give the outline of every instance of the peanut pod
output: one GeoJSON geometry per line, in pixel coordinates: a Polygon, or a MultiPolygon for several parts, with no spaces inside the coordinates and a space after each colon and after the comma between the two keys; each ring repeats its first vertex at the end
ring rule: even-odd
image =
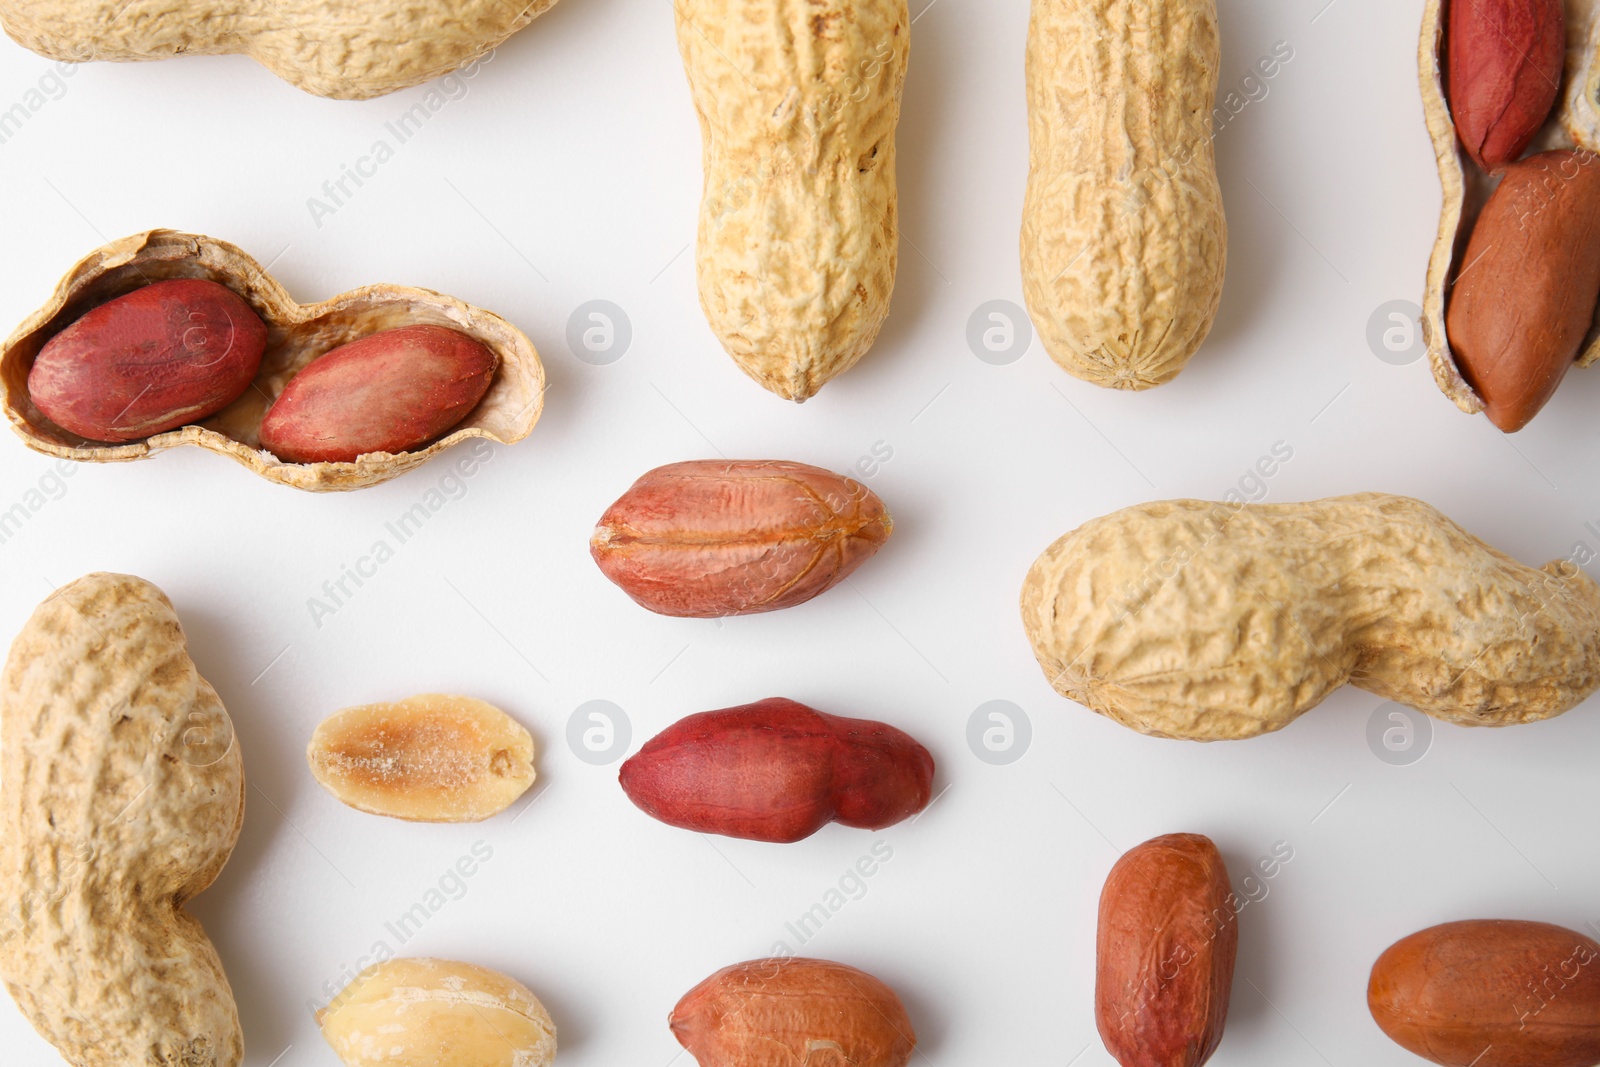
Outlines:
{"type": "Polygon", "coordinates": [[[0,22],[11,39],[49,58],[73,62],[89,60],[150,60],[182,55],[247,54],[303,91],[334,98],[365,99],[416,85],[471,65],[554,4],[555,0],[374,0],[356,5],[333,6],[308,0],[274,0],[266,5],[238,1],[215,3],[127,0],[0,0],[0,22]]]}
{"type": "Polygon", "coordinates": [[[896,270],[899,235],[894,136],[909,57],[910,20],[906,0],[678,0],[674,5],[679,43],[702,131],[704,183],[697,242],[697,271],[701,304],[714,333],[741,369],[770,391],[788,400],[805,401],[830,379],[854,365],[872,345],[887,315],[896,270]]]}
{"type": "Polygon", "coordinates": [[[1481,542],[1427,504],[1404,497],[1370,493],[1298,504],[1244,505],[1187,500],[1146,503],[1091,521],[1056,541],[1034,562],[1022,590],[1023,622],[1045,675],[1060,693],[1126,726],[1156,736],[1202,740],[1246,738],[1282,728],[1347,683],[1461,725],[1508,725],[1545,719],[1573,708],[1600,686],[1600,588],[1570,561],[1532,569],[1481,542]]]}
{"type": "Polygon", "coordinates": [[[1212,122],[1221,59],[1216,0],[1033,0],[1027,55],[1030,170],[1020,238],[1024,293],[1031,317],[1049,354],[1069,373],[1100,386],[1140,391],[1168,382],[1180,372],[1208,335],[1219,306],[1226,264],[1226,225],[1216,172],[1212,122]]]}
{"type": "Polygon", "coordinates": [[[230,458],[270,481],[312,491],[353,490],[380,483],[416,467],[463,439],[482,437],[506,445],[525,438],[541,415],[545,379],[537,352],[527,337],[501,317],[429,290],[381,284],[354,290],[319,304],[300,305],[254,260],[233,245],[207,237],[155,229],[113,242],[87,256],[59,283],[49,302],[29,317],[0,348],[0,402],[13,429],[29,447],[49,455],[89,462],[133,461],[179,445],[195,445],[230,458]],[[47,342],[92,309],[156,281],[197,277],[222,284],[244,299],[267,325],[267,341],[252,386],[224,409],[199,421],[121,445],[90,441],[51,422],[29,395],[30,368],[47,342]],[[497,370],[485,396],[464,420],[439,439],[408,452],[365,454],[351,462],[286,463],[262,448],[261,425],[268,408],[298,373],[338,346],[393,328],[414,325],[446,326],[487,347],[497,357],[497,370]]]}
{"type": "Polygon", "coordinates": [[[216,952],[184,904],[215,880],[238,840],[243,817],[244,774],[231,723],[216,693],[197,672],[172,605],[153,584],[126,575],[92,574],[63,587],[39,606],[13,644],[0,683],[0,973],[23,1014],[73,1067],[238,1067],[244,1049],[234,999],[216,952]]]}

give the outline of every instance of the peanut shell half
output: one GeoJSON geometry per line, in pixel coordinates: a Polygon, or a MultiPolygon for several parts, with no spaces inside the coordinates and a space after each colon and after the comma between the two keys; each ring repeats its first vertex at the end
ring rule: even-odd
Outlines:
{"type": "Polygon", "coordinates": [[[527,437],[542,411],[545,375],[535,347],[521,331],[499,316],[434,291],[383,284],[355,289],[318,304],[297,304],[267,271],[235,245],[208,237],[169,230],[152,230],[114,241],[85,257],[62,279],[49,301],[17,328],[0,350],[0,403],[15,432],[35,451],[72,460],[110,462],[137,460],[179,445],[195,445],[228,457],[273,482],[311,491],[347,491],[379,484],[418,466],[450,446],[476,436],[507,445],[527,437]],[[51,423],[30,399],[27,387],[29,369],[44,343],[90,309],[151,282],[174,278],[203,278],[223,284],[245,299],[268,325],[267,345],[252,387],[225,409],[202,421],[123,445],[89,441],[51,423]],[[287,463],[260,448],[259,429],[267,409],[297,372],[338,346],[389,328],[428,323],[455,329],[484,344],[498,356],[498,370],[486,396],[463,422],[437,441],[413,452],[365,454],[353,462],[287,463]]]}
{"type": "MultiPolygon", "coordinates": [[[[1434,149],[1442,187],[1442,206],[1438,233],[1429,262],[1421,322],[1422,333],[1436,384],[1462,411],[1472,414],[1484,411],[1484,404],[1460,373],[1446,333],[1445,316],[1454,282],[1464,265],[1464,255],[1473,226],[1498,181],[1472,162],[1457,135],[1445,90],[1443,58],[1446,33],[1446,0],[1426,0],[1419,49],[1419,76],[1424,114],[1434,149]]],[[[1567,50],[1562,89],[1552,113],[1527,150],[1529,154],[1560,148],[1600,149],[1600,69],[1596,69],[1600,56],[1600,0],[1565,0],[1567,50]]],[[[1575,365],[1586,368],[1600,358],[1600,325],[1590,324],[1575,365]]]]}

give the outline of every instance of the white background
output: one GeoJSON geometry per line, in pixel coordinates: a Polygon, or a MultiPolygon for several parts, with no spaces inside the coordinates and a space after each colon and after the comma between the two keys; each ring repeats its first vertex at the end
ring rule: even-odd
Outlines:
{"type": "MultiPolygon", "coordinates": [[[[1154,497],[1221,497],[1280,441],[1294,452],[1265,488],[1275,502],[1376,489],[1422,496],[1492,543],[1534,564],[1600,545],[1598,371],[1575,372],[1532,427],[1509,439],[1440,396],[1423,360],[1396,367],[1368,347],[1368,319],[1389,300],[1419,301],[1440,198],[1415,80],[1421,0],[1221,0],[1226,91],[1281,40],[1295,57],[1216,140],[1231,232],[1228,283],[1213,336],[1177,382],[1140,395],[1104,392],[1060,372],[1038,345],[1006,367],[981,362],[966,344],[967,318],[986,300],[1021,301],[1017,238],[1026,173],[1023,0],[920,0],[899,140],[903,238],[890,322],[867,360],[798,408],[754,386],[722,352],[699,313],[691,257],[700,179],[699,140],[667,2],[567,0],[510,41],[347,203],[317,226],[306,203],[426,92],[423,88],[360,104],[314,99],[240,57],[81,67],[0,149],[0,321],[24,319],[75,260],[108,239],[163,225],[237,242],[308,303],[372,281],[431,286],[506,315],[536,341],[552,380],[545,416],[529,439],[494,456],[338,613],[315,624],[306,604],[444,476],[457,452],[380,488],[321,497],[274,486],[194,448],[127,465],[74,465],[70,479],[16,441],[0,444],[0,509],[52,492],[0,549],[0,633],[14,634],[49,588],[96,569],[135,572],[166,590],[238,728],[250,783],[244,836],[220,880],[193,906],[218,945],[239,1001],[251,1067],[335,1067],[308,1010],[479,840],[494,856],[401,952],[482,962],[527,982],[556,1017],[565,1065],[666,1067],[679,1051],[665,1023],[675,999],[719,966],[790,947],[867,968],[899,990],[921,1035],[921,1064],[1108,1065],[1091,1010],[1096,896],[1118,851],[1166,831],[1204,831],[1220,844],[1236,879],[1281,840],[1295,855],[1241,916],[1240,960],[1220,1065],[1401,1065],[1419,1062],[1382,1037],[1364,1007],[1369,965],[1397,937],[1447,919],[1518,916],[1580,928],[1600,917],[1588,774],[1600,737],[1595,702],[1547,724],[1479,731],[1438,724],[1421,762],[1392,767],[1366,741],[1379,699],[1348,688],[1277,736],[1212,746],[1145,739],[1054,695],[1033,660],[1015,608],[1023,573],[1045,544],[1089,518],[1154,497]],[[703,838],[652,822],[566,744],[567,719],[587,700],[614,700],[632,720],[634,747],[682,715],[775,695],[903,726],[936,752],[942,798],[918,822],[875,834],[832,827],[792,847],[703,838]],[[606,582],[587,557],[586,538],[601,510],[647,468],[692,457],[788,458],[848,472],[877,445],[894,453],[867,481],[897,516],[893,541],[847,585],[792,611],[715,623],[651,616],[606,582]],[[313,725],[339,707],[425,691],[468,692],[510,710],[540,742],[535,798],[480,826],[421,827],[355,813],[317,788],[302,758],[313,725]],[[589,366],[566,346],[568,316],[592,298],[625,308],[634,340],[617,363],[589,366]],[[989,700],[1014,701],[1032,722],[1031,747],[1008,767],[983,763],[967,745],[968,718],[989,700]],[[894,856],[808,945],[786,932],[880,838],[894,856]]],[[[0,46],[0,109],[38,87],[52,65],[8,42],[0,46]]],[[[29,1067],[61,1062],[0,999],[2,1059],[29,1067]]]]}

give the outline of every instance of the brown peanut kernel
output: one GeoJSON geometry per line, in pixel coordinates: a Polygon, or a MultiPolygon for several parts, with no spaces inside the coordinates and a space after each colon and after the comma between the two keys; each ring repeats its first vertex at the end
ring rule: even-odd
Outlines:
{"type": "Polygon", "coordinates": [[[798,1064],[832,1062],[859,1067],[906,1067],[915,1048],[916,1036],[901,1001],[889,987],[864,971],[829,961],[790,957],[750,961],[725,968],[703,981],[680,1000],[668,1020],[673,1034],[701,1067],[794,1067],[798,1064]]]}
{"type": "Polygon", "coordinates": [[[28,374],[28,393],[41,412],[61,427],[94,441],[129,442],[201,421],[226,407],[248,388],[258,370],[267,339],[267,327],[249,304],[230,288],[201,278],[155,281],[91,309],[49,339],[40,350],[28,374]]]}
{"type": "Polygon", "coordinates": [[[882,546],[893,526],[882,501],[861,483],[809,465],[777,461],[719,461],[673,463],[646,473],[604,513],[591,539],[591,553],[602,572],[640,605],[664,615],[711,618],[771,611],[805,602],[843,580],[882,546]]]}
{"type": "Polygon", "coordinates": [[[1221,1040],[1226,1020],[1237,948],[1238,924],[1225,865],[1214,843],[1199,834],[1173,834],[1154,839],[1127,851],[1108,875],[1100,900],[1097,958],[1096,1011],[1098,1028],[1108,1050],[1123,1067],[1199,1067],[1208,1060],[1221,1040]]]}
{"type": "Polygon", "coordinates": [[[791,700],[773,697],[753,704],[686,717],[653,738],[620,769],[620,784],[640,809],[668,824],[706,833],[773,842],[793,842],[807,837],[831,821],[858,828],[883,829],[924,810],[931,797],[935,763],[926,749],[907,734],[883,723],[824,714],[791,700]]]}
{"type": "Polygon", "coordinates": [[[1585,935],[1546,923],[1498,920],[1473,920],[1442,924],[1405,937],[1386,950],[1373,965],[1368,990],[1368,1007],[1376,1023],[1392,1040],[1417,1055],[1440,1064],[1486,1067],[1590,1067],[1600,1060],[1600,945],[1585,935]]]}
{"type": "Polygon", "coordinates": [[[1479,217],[1469,241],[1446,314],[1448,337],[1462,376],[1483,402],[1485,415],[1507,434],[1522,429],[1547,403],[1574,362],[1591,327],[1600,293],[1600,243],[1592,238],[1600,229],[1600,159],[1588,151],[1558,150],[1539,154],[1510,165],[1479,217]]]}
{"type": "Polygon", "coordinates": [[[260,444],[280,459],[294,463],[353,462],[363,455],[376,453],[399,454],[427,445],[464,420],[489,389],[497,367],[497,356],[482,343],[457,330],[431,325],[413,325],[377,332],[338,347],[320,356],[290,380],[260,422],[260,444]]]}

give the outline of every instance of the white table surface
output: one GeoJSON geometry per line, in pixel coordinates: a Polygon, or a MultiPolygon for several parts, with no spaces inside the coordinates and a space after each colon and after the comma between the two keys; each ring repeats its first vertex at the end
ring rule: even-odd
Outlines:
{"type": "MultiPolygon", "coordinates": [[[[1518,916],[1582,928],[1600,917],[1600,853],[1589,845],[1600,712],[1592,702],[1555,721],[1495,732],[1434,724],[1421,760],[1393,766],[1367,740],[1382,700],[1348,688],[1276,736],[1212,746],[1144,739],[1055,695],[1032,659],[1015,607],[1022,575],[1044,545],[1088,518],[1154,497],[1221,497],[1277,446],[1293,453],[1254,493],[1277,502],[1377,489],[1422,496],[1495,545],[1535,564],[1600,544],[1600,372],[1575,372],[1537,422],[1509,439],[1440,396],[1422,360],[1396,366],[1368,346],[1368,322],[1389,301],[1419,301],[1440,195],[1415,83],[1419,0],[1222,0],[1225,91],[1281,40],[1295,55],[1216,140],[1231,232],[1228,284],[1212,338],[1177,382],[1136,396],[1102,391],[1060,372],[1037,342],[1008,366],[980,361],[965,340],[969,316],[991,299],[1021,303],[1017,237],[1026,172],[1023,0],[936,0],[918,14],[899,142],[904,242],[891,319],[868,359],[801,408],[773,398],[736,371],[700,316],[691,259],[700,179],[698,135],[666,2],[566,0],[510,41],[335,213],[316,219],[306,204],[427,92],[421,87],[359,105],[311,98],[242,57],[83,67],[58,84],[47,60],[0,43],[0,111],[44,85],[50,95],[0,147],[0,321],[20,322],[75,260],[106,240],[158,225],[207,233],[241,244],[306,302],[379,280],[432,287],[505,314],[538,344],[552,380],[545,417],[525,443],[498,450],[345,606],[316,624],[307,603],[448,474],[443,461],[362,493],[315,496],[270,485],[222,458],[190,448],[134,464],[72,466],[70,479],[15,440],[0,441],[0,508],[46,496],[0,547],[0,634],[13,635],[50,587],[96,569],[141,574],[167,591],[235,721],[251,783],[243,838],[221,878],[193,907],[217,944],[240,1003],[249,1067],[336,1067],[309,1014],[374,947],[482,962],[530,984],[556,1017],[566,1067],[667,1067],[680,1052],[664,1022],[677,997],[718,967],[788,947],[867,968],[898,989],[919,1028],[923,1065],[1108,1065],[1091,1009],[1096,896],[1119,849],[1172,830],[1211,834],[1241,884],[1246,868],[1284,841],[1294,856],[1244,912],[1232,1011],[1218,1066],[1412,1065],[1369,1019],[1363,994],[1371,961],[1397,937],[1447,919],[1518,916]],[[893,541],[848,584],[798,609],[719,623],[662,619],[635,607],[591,565],[585,539],[602,509],[649,467],[716,455],[797,459],[848,472],[878,450],[868,481],[898,518],[893,541]],[[682,715],[772,695],[904,726],[936,752],[941,799],[921,820],[876,834],[833,827],[788,848],[701,837],[651,821],[566,741],[569,717],[593,699],[625,709],[634,747],[682,715]],[[471,693],[514,712],[539,740],[537,799],[479,826],[427,827],[359,815],[320,790],[302,756],[314,724],[340,706],[436,690],[471,693]],[[574,309],[600,298],[625,310],[633,339],[610,365],[581,362],[565,340],[574,309]],[[1011,701],[1032,727],[1026,752],[1007,765],[986,764],[968,744],[969,719],[988,701],[1011,701]],[[803,945],[788,929],[880,841],[893,857],[803,945]],[[443,880],[453,894],[402,947],[387,928],[443,880]],[[481,841],[493,855],[458,891],[447,873],[481,841]]],[[[0,997],[0,1060],[21,1067],[61,1062],[0,997]]]]}

